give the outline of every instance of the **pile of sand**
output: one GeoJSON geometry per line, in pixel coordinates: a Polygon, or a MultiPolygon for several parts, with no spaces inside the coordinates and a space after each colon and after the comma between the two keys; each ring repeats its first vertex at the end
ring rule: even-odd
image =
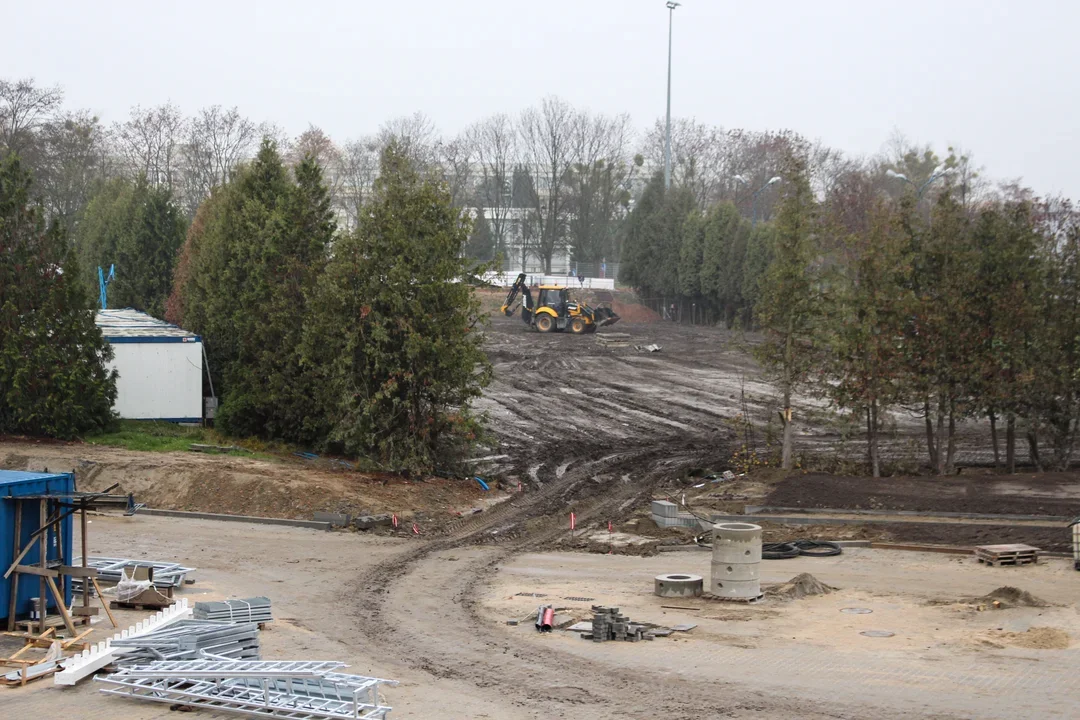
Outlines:
{"type": "Polygon", "coordinates": [[[1070,645],[1070,636],[1064,631],[1058,628],[1048,627],[1033,627],[1025,632],[1021,633],[1001,631],[989,631],[980,638],[982,644],[1000,648],[1007,646],[1029,649],[1067,649],[1070,645]]]}
{"type": "Polygon", "coordinates": [[[799,599],[809,596],[829,594],[838,589],[825,584],[816,579],[812,574],[803,573],[794,577],[786,583],[767,588],[764,592],[765,596],[785,600],[792,600],[799,599]]]}
{"type": "Polygon", "coordinates": [[[960,601],[967,604],[984,605],[992,605],[997,602],[997,607],[1005,608],[1018,607],[1049,607],[1050,604],[1026,591],[1010,586],[1002,586],[984,596],[964,598],[960,601]]]}

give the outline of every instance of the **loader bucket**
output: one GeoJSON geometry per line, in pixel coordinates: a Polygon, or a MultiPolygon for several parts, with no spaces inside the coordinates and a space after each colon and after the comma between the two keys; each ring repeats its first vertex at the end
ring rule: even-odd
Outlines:
{"type": "Polygon", "coordinates": [[[602,327],[616,323],[621,317],[610,308],[604,307],[599,307],[595,309],[594,318],[597,328],[602,327]]]}

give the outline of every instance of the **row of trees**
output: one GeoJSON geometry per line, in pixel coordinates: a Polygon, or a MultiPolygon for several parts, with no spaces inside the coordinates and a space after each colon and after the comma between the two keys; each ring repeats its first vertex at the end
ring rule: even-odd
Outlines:
{"type": "Polygon", "coordinates": [[[701,211],[685,184],[666,191],[658,179],[651,184],[629,218],[625,274],[641,289],[710,309],[729,320],[743,313],[764,336],[754,351],[779,391],[784,437],[781,461],[786,469],[794,465],[792,397],[800,391],[819,394],[864,423],[868,458],[875,477],[881,470],[879,440],[890,414],[910,412],[924,421],[928,463],[937,474],[954,472],[958,423],[975,418],[988,418],[995,460],[1009,471],[1015,470],[1017,438],[1025,439],[1034,465],[1064,469],[1070,464],[1080,426],[1080,215],[1066,201],[1037,201],[1014,188],[980,194],[968,161],[954,154],[942,162],[930,153],[908,153],[903,174],[883,163],[847,168],[824,193],[814,191],[806,153],[792,153],[782,168],[781,200],[775,222],[752,227],[724,202],[701,211]],[[888,183],[907,188],[898,198],[888,183]]]}
{"type": "Polygon", "coordinates": [[[200,207],[183,246],[168,307],[169,318],[202,335],[222,402],[217,424],[229,433],[282,439],[372,459],[389,468],[427,469],[465,453],[479,430],[467,407],[488,380],[489,367],[481,346],[479,305],[467,285],[456,281],[475,269],[462,255],[470,227],[469,217],[453,206],[448,185],[417,170],[407,149],[392,141],[382,155],[380,171],[355,229],[339,233],[320,166],[310,154],[290,171],[272,140],[265,139],[255,160],[240,169],[200,207]]]}
{"type": "Polygon", "coordinates": [[[116,375],[106,370],[105,364],[112,355],[90,313],[90,299],[78,277],[78,263],[60,225],[47,225],[46,209],[31,200],[31,176],[13,154],[0,162],[0,434],[28,434],[69,438],[106,427],[112,420],[112,406],[116,396],[116,375]]]}
{"type": "MultiPolygon", "coordinates": [[[[166,192],[189,222],[213,188],[225,183],[240,163],[251,160],[262,137],[273,138],[290,167],[310,155],[321,168],[335,214],[345,229],[356,228],[379,171],[381,151],[394,140],[419,170],[437,172],[448,185],[454,207],[469,208],[477,223],[468,252],[483,261],[500,254],[511,268],[536,260],[550,270],[553,258],[568,249],[575,264],[591,266],[620,258],[624,219],[654,169],[663,165],[663,129],[659,123],[642,134],[634,131],[628,116],[592,113],[552,96],[515,115],[497,114],[474,123],[454,136],[442,136],[430,120],[420,113],[387,121],[373,134],[340,142],[313,125],[294,138],[271,123],[251,120],[234,108],[211,106],[187,116],[173,104],[132,108],[128,118],[107,124],[88,111],[65,109],[62,89],[39,86],[32,80],[0,80],[0,154],[18,153],[35,178],[35,189],[49,215],[74,234],[95,195],[117,178],[166,192]]],[[[687,120],[676,120],[673,130],[673,175],[678,184],[687,188],[700,208],[727,200],[744,216],[771,217],[776,195],[770,192],[753,197],[755,189],[775,174],[784,154],[797,146],[811,152],[813,181],[824,186],[845,162],[838,152],[812,145],[792,132],[729,131],[687,120]]]]}

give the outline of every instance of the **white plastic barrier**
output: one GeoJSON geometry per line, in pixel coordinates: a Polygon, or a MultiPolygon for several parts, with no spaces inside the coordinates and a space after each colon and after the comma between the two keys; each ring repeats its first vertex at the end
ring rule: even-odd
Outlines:
{"type": "MultiPolygon", "coordinates": [[[[565,275],[554,275],[532,274],[527,273],[527,282],[530,286],[535,285],[557,285],[572,288],[578,288],[608,290],[614,290],[616,281],[612,278],[583,278],[581,282],[577,277],[565,275]]],[[[489,284],[508,287],[514,283],[519,273],[499,272],[490,272],[483,275],[483,280],[489,284]]]]}
{"type": "Polygon", "coordinates": [[[184,598],[152,616],[76,655],[62,661],[63,669],[54,675],[54,684],[59,685],[74,685],[80,680],[99,670],[112,662],[118,649],[112,648],[112,641],[140,636],[192,616],[192,609],[188,607],[188,600],[184,598]]]}

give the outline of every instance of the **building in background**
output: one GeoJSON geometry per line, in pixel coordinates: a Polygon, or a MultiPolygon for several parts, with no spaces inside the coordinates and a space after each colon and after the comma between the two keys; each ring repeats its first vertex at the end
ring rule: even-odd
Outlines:
{"type": "Polygon", "coordinates": [[[96,315],[96,322],[115,353],[109,367],[118,371],[117,397],[114,409],[123,419],[160,420],[174,422],[201,422],[203,418],[203,351],[201,337],[144,313],[129,308],[100,310],[96,315]]]}

